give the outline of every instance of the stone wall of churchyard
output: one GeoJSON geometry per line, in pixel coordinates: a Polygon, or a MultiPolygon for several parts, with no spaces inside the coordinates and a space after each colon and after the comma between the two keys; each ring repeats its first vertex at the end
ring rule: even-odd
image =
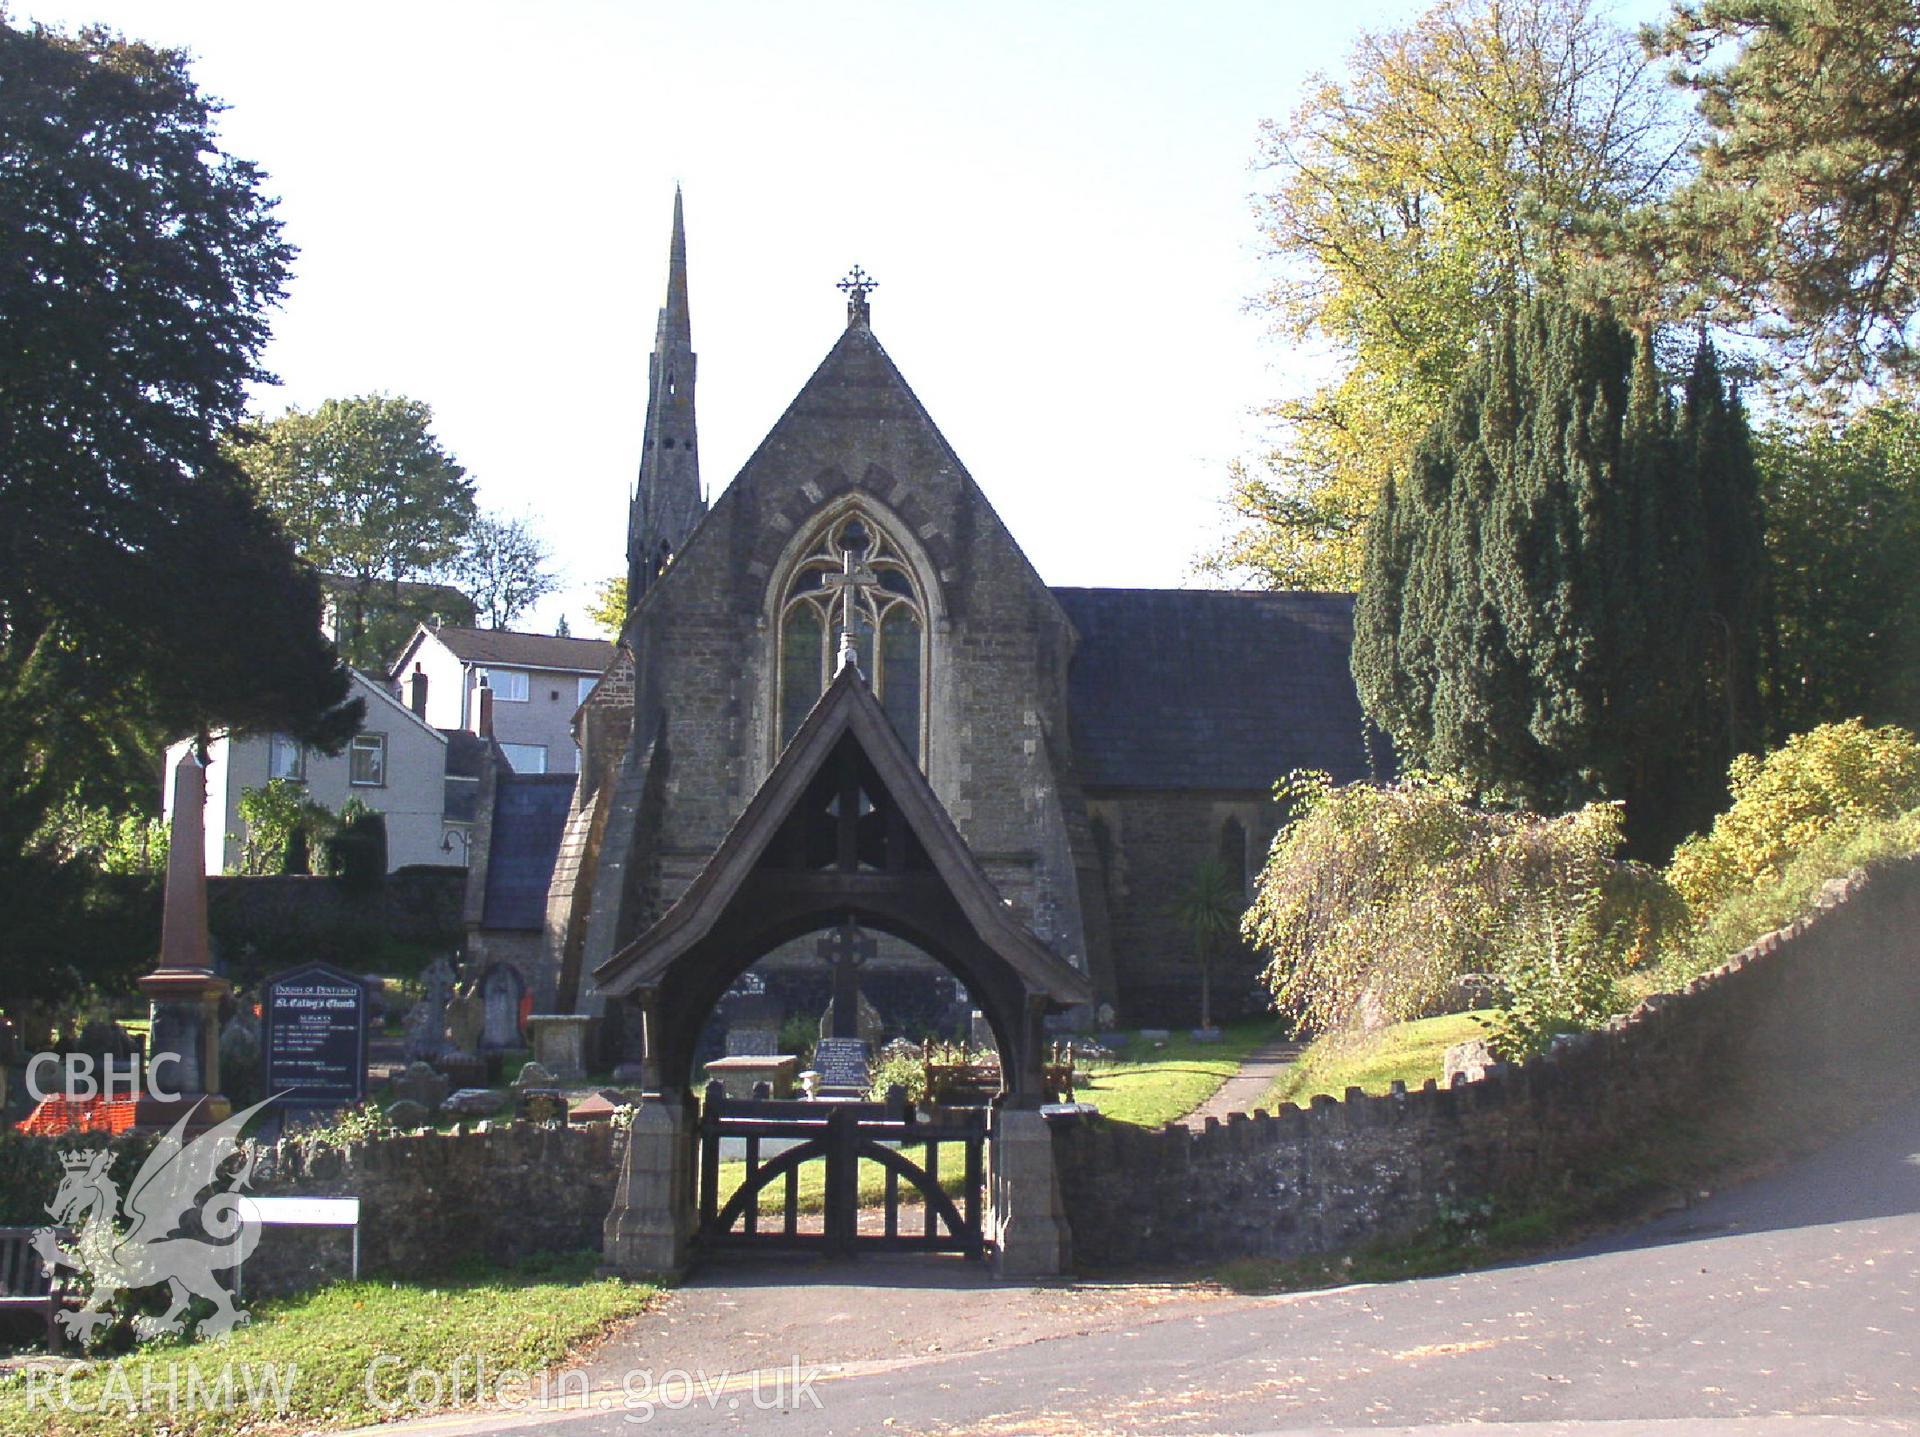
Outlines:
{"type": "MultiPolygon", "coordinates": [[[[357,1196],[361,1199],[360,1264],[364,1278],[430,1277],[470,1260],[507,1264],[538,1253],[598,1250],[624,1150],[625,1132],[599,1122],[565,1129],[515,1123],[482,1133],[413,1135],[308,1152],[291,1139],[262,1154],[250,1190],[261,1196],[357,1196]]],[[[348,1270],[348,1238],[343,1232],[272,1226],[244,1267],[249,1293],[302,1288],[318,1278],[343,1278],[348,1270]]]]}
{"type": "MultiPolygon", "coordinates": [[[[1190,887],[1200,862],[1220,855],[1229,820],[1237,822],[1245,841],[1240,847],[1241,875],[1249,886],[1263,863],[1280,818],[1279,806],[1264,796],[1140,791],[1089,796],[1088,811],[1104,873],[1115,978],[1124,1004],[1117,1021],[1126,1026],[1187,1026],[1199,1021],[1199,971],[1192,961],[1192,938],[1172,911],[1172,898],[1190,887]]],[[[1261,960],[1237,943],[1214,962],[1212,995],[1215,1020],[1266,1011],[1267,999],[1258,982],[1261,960]]]]}
{"type": "Polygon", "coordinates": [[[1056,1120],[1054,1139],[1076,1258],[1085,1265],[1216,1260],[1251,1255],[1285,1258],[1403,1239],[1434,1223],[1448,1206],[1484,1199],[1523,1204],[1559,1193],[1620,1161],[1652,1133],[1676,1124],[1693,1133],[1770,1131],[1789,1140],[1833,1129],[1920,1084],[1920,856],[1875,873],[1829,884],[1814,915],[1769,936],[1680,992],[1651,998],[1611,1024],[1518,1067],[1495,1066],[1479,1081],[1379,1097],[1316,1098],[1312,1105],[1154,1133],[1084,1118],[1056,1120]]]}

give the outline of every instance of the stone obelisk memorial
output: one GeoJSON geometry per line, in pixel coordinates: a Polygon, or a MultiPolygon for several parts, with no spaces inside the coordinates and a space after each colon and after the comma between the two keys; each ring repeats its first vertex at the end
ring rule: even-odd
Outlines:
{"type": "Polygon", "coordinates": [[[205,862],[206,766],[196,749],[188,749],[175,768],[160,952],[156,968],[136,981],[150,999],[151,1028],[146,1057],[154,1079],[141,1098],[136,1113],[136,1127],[168,1128],[186,1111],[200,1104],[189,1126],[196,1129],[216,1123],[230,1114],[230,1103],[220,1091],[218,1031],[220,1002],[231,985],[212,970],[208,937],[205,862]],[[158,1098],[150,1090],[156,1086],[177,1096],[158,1098]],[[155,1069],[154,1062],[172,1054],[155,1069]]]}

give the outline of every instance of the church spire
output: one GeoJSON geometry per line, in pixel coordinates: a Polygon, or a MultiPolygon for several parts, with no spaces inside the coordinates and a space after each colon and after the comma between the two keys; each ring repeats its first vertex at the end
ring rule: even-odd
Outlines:
{"type": "Polygon", "coordinates": [[[686,247],[682,191],[676,186],[669,257],[669,269],[666,302],[659,314],[656,338],[656,347],[671,341],[691,346],[691,335],[687,279],[686,247]]]}
{"type": "Polygon", "coordinates": [[[654,349],[649,362],[649,394],[639,475],[630,506],[628,542],[628,609],[637,605],[663,569],[681,550],[707,510],[699,480],[694,399],[696,362],[692,348],[683,203],[680,191],[676,186],[665,303],[659,311],[654,349]]]}

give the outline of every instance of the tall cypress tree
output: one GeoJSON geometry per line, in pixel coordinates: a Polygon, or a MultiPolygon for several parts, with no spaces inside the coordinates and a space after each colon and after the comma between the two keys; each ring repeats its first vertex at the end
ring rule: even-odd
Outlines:
{"type": "Polygon", "coordinates": [[[1760,507],[1744,417],[1703,342],[1679,406],[1665,392],[1648,347],[1611,320],[1540,301],[1502,323],[1417,451],[1409,475],[1387,487],[1367,550],[1366,581],[1357,607],[1354,670],[1366,710],[1411,761],[1464,775],[1490,799],[1556,810],[1599,798],[1624,799],[1633,849],[1659,858],[1718,807],[1727,757],[1758,738],[1757,648],[1763,609],[1760,507]]]}

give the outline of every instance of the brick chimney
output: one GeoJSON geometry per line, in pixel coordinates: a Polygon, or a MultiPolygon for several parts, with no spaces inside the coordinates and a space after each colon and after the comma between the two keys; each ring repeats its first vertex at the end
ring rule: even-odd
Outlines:
{"type": "Polygon", "coordinates": [[[424,721],[427,710],[428,680],[420,663],[416,662],[413,672],[409,678],[409,704],[413,712],[424,721]]]}
{"type": "Polygon", "coordinates": [[[474,731],[479,737],[490,738],[493,732],[493,691],[486,680],[482,679],[476,691],[473,714],[474,724],[474,731]]]}

